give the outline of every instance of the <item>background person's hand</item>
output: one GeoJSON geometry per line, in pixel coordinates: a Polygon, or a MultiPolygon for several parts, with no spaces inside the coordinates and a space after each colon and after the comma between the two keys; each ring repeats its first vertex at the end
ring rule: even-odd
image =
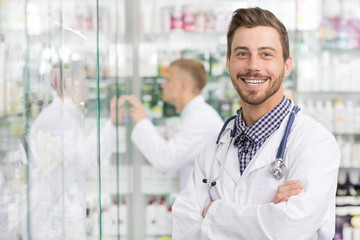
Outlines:
{"type": "Polygon", "coordinates": [[[127,96],[127,100],[131,103],[132,106],[129,111],[129,115],[132,120],[135,124],[141,120],[147,118],[147,115],[145,107],[143,105],[140,100],[133,95],[129,95],[131,96],[127,96]]]}
{"type": "Polygon", "coordinates": [[[123,108],[122,107],[126,100],[126,97],[124,96],[120,96],[117,100],[116,97],[112,98],[110,104],[110,118],[113,125],[116,125],[116,120],[119,125],[124,118],[125,116],[125,109],[123,108]],[[117,119],[116,117],[117,115],[117,119]]]}
{"type": "Polygon", "coordinates": [[[292,196],[299,194],[303,190],[303,186],[299,181],[293,180],[295,181],[289,181],[279,186],[276,194],[272,201],[272,202],[276,204],[280,202],[284,202],[288,201],[289,197],[292,196]]]}

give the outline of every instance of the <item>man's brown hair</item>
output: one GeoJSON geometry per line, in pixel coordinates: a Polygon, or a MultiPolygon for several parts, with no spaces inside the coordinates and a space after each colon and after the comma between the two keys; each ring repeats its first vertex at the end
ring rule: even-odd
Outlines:
{"type": "Polygon", "coordinates": [[[283,58],[285,62],[290,56],[289,47],[289,42],[287,30],[280,20],[272,13],[270,11],[262,9],[258,7],[254,8],[241,8],[234,11],[233,15],[228,28],[227,37],[227,53],[229,60],[231,53],[231,47],[234,35],[236,31],[239,27],[243,27],[250,28],[261,26],[271,27],[278,31],[280,35],[280,39],[283,52],[283,58]]]}

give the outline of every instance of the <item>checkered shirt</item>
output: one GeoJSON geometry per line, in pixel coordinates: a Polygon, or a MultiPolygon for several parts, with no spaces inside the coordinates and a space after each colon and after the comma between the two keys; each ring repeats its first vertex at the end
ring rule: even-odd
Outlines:
{"type": "Polygon", "coordinates": [[[281,123],[290,110],[291,105],[291,101],[284,96],[280,104],[279,104],[273,109],[262,117],[249,127],[247,128],[242,115],[242,111],[241,107],[238,114],[235,119],[236,128],[237,130],[235,136],[234,146],[238,148],[238,157],[240,164],[240,171],[242,175],[246,167],[255,155],[257,151],[271,134],[277,129],[278,129],[281,123]]]}

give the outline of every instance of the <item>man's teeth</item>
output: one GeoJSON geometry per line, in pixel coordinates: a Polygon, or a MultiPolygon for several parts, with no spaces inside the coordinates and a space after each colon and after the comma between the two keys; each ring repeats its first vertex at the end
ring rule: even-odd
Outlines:
{"type": "Polygon", "coordinates": [[[265,82],[265,80],[245,80],[247,79],[244,80],[247,84],[252,85],[259,85],[265,82]]]}

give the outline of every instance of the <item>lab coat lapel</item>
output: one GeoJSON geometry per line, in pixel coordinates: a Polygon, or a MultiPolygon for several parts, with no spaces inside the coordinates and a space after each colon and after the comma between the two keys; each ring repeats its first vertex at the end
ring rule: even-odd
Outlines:
{"type": "MultiPolygon", "coordinates": [[[[237,152],[236,148],[233,146],[233,142],[232,142],[226,157],[226,160],[224,159],[226,154],[227,149],[231,139],[230,134],[231,128],[227,127],[223,135],[220,139],[219,143],[220,145],[219,149],[219,153],[215,156],[220,165],[225,162],[224,170],[230,175],[232,179],[236,182],[239,180],[240,174],[240,169],[237,152]]],[[[232,124],[228,124],[231,126],[232,128],[232,124]]]]}

